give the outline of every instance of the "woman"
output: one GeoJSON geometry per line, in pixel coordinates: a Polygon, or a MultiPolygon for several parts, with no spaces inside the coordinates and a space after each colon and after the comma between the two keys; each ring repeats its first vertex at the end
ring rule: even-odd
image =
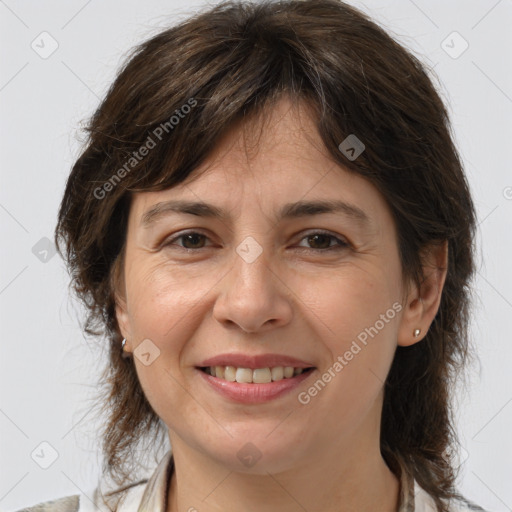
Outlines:
{"type": "Polygon", "coordinates": [[[67,259],[76,292],[89,309],[87,333],[104,336],[110,351],[102,409],[107,417],[103,432],[104,480],[92,498],[78,495],[39,505],[38,510],[84,511],[92,499],[99,510],[176,512],[181,511],[453,511],[482,510],[460,497],[455,487],[455,437],[451,411],[452,384],[465,363],[470,306],[468,286],[473,275],[474,207],[444,106],[421,63],[358,10],[336,0],[293,0],[258,4],[226,2],[170,28],[138,47],[89,123],[89,143],[71,171],[60,209],[55,237],[67,259]],[[159,440],[170,444],[150,478],[136,479],[141,441],[154,450],[159,440]]]}

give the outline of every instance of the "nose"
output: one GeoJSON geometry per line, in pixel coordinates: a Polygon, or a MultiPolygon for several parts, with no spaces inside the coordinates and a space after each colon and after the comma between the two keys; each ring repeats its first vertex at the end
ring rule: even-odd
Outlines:
{"type": "Polygon", "coordinates": [[[220,283],[220,290],[213,309],[213,315],[216,320],[228,327],[237,326],[247,333],[263,332],[267,330],[283,326],[290,322],[293,313],[291,298],[293,294],[284,281],[277,273],[277,268],[272,268],[264,250],[255,261],[249,262],[234,252],[232,268],[220,283]]]}

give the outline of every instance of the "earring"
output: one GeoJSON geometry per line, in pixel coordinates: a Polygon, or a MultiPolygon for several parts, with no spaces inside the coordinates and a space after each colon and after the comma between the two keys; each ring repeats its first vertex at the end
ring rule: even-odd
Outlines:
{"type": "Polygon", "coordinates": [[[122,358],[126,359],[131,357],[131,355],[130,353],[125,351],[124,349],[126,342],[126,338],[124,338],[122,342],[122,358]]]}
{"type": "Polygon", "coordinates": [[[418,328],[416,329],[415,329],[413,333],[414,337],[418,337],[420,335],[421,331],[422,330],[418,328]]]}

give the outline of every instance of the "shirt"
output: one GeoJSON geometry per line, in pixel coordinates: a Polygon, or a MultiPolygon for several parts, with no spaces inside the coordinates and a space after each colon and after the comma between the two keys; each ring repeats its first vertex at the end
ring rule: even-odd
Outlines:
{"type": "MultiPolygon", "coordinates": [[[[170,479],[174,466],[171,450],[169,450],[149,478],[109,493],[97,487],[92,498],[83,494],[79,494],[41,503],[27,508],[21,509],[15,512],[96,512],[106,510],[106,505],[101,501],[101,497],[106,500],[110,507],[118,500],[116,512],[165,512],[167,508],[167,503],[170,479]]],[[[399,512],[437,512],[432,498],[417,482],[406,477],[406,472],[402,471],[400,482],[399,512]]],[[[466,501],[457,501],[452,504],[449,512],[466,512],[477,511],[486,512],[479,507],[466,501]]]]}

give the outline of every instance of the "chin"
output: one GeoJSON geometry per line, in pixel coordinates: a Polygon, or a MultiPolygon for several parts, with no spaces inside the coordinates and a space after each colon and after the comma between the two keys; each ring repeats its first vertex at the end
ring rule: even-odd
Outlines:
{"type": "Polygon", "coordinates": [[[204,452],[209,454],[216,462],[234,472],[252,474],[259,474],[263,475],[283,472],[294,466],[299,455],[297,447],[301,445],[300,440],[288,437],[284,443],[281,435],[276,435],[274,439],[269,439],[273,436],[267,428],[264,433],[252,429],[244,435],[235,435],[224,443],[212,443],[205,447],[204,452]],[[216,451],[212,453],[211,448],[212,444],[216,447],[216,451]]]}

